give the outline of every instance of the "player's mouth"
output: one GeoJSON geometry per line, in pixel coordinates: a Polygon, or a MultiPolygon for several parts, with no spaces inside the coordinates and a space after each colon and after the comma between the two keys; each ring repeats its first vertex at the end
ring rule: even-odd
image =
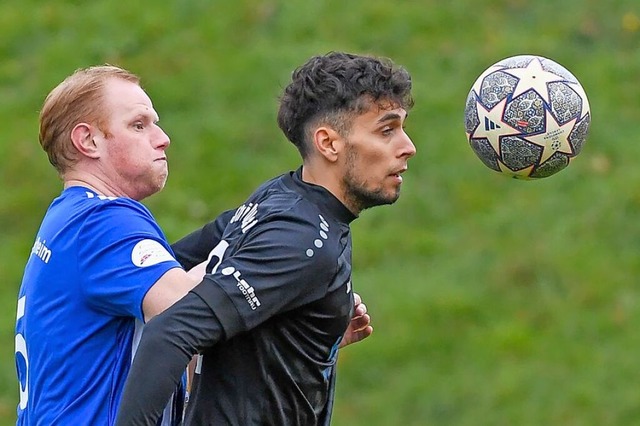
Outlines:
{"type": "Polygon", "coordinates": [[[407,168],[406,166],[402,168],[391,174],[391,176],[399,182],[402,183],[403,179],[401,175],[403,173],[407,170],[407,168]]]}

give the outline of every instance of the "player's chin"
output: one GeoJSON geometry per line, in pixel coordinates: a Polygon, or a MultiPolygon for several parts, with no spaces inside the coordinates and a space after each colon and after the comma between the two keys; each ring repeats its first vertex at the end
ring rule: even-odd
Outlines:
{"type": "Polygon", "coordinates": [[[401,182],[397,182],[388,189],[387,194],[387,199],[389,200],[389,204],[391,204],[398,200],[399,197],[401,192],[402,182],[400,181],[401,182]]]}
{"type": "Polygon", "coordinates": [[[159,175],[156,181],[156,186],[157,192],[163,189],[165,186],[167,182],[168,178],[168,171],[165,173],[161,173],[163,174],[159,175]]]}
{"type": "Polygon", "coordinates": [[[386,204],[391,204],[395,203],[399,198],[400,196],[400,188],[398,188],[396,192],[391,196],[388,199],[388,203],[386,204]]]}
{"type": "Polygon", "coordinates": [[[379,205],[392,204],[394,203],[399,199],[400,195],[400,186],[396,186],[398,187],[393,188],[386,192],[383,196],[379,197],[378,202],[379,205]]]}
{"type": "Polygon", "coordinates": [[[168,178],[168,173],[162,173],[157,175],[149,185],[147,189],[148,194],[145,196],[149,196],[160,192],[164,188],[167,182],[168,178]]]}

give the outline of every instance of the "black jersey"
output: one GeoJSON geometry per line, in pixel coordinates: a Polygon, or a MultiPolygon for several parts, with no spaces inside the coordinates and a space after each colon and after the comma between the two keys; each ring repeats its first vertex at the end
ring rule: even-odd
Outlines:
{"type": "Polygon", "coordinates": [[[349,224],[355,217],[345,206],[324,188],[303,183],[300,169],[266,182],[237,210],[221,215],[218,219],[173,246],[178,257],[189,267],[208,255],[209,261],[205,278],[191,293],[147,325],[124,394],[118,424],[152,424],[155,415],[162,409],[191,354],[197,350],[201,352],[187,410],[185,425],[326,425],[330,424],[338,346],[353,314],[353,295],[351,287],[351,240],[349,224]],[[149,378],[167,375],[171,379],[151,382],[149,378]]]}

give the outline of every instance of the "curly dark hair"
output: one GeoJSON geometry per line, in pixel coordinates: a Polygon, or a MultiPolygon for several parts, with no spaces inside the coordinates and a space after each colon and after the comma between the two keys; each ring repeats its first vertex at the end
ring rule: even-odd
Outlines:
{"type": "Polygon", "coordinates": [[[285,135],[298,149],[303,159],[307,156],[309,147],[306,141],[308,129],[311,124],[326,123],[342,134],[349,131],[353,116],[366,112],[372,103],[387,103],[409,110],[415,104],[411,94],[412,84],[410,74],[403,68],[396,65],[389,59],[338,52],[331,52],[325,55],[314,56],[293,72],[291,83],[285,88],[281,97],[277,120],[279,126],[285,135]]]}

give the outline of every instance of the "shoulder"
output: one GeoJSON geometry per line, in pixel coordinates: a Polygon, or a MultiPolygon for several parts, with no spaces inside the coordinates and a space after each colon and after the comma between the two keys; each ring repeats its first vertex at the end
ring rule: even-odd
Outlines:
{"type": "Polygon", "coordinates": [[[102,221],[106,220],[111,221],[109,225],[119,224],[126,227],[131,224],[139,221],[155,223],[155,219],[149,210],[140,202],[124,197],[102,197],[97,196],[89,198],[85,201],[87,209],[91,210],[91,215],[95,221],[97,220],[102,221]]]}
{"type": "Polygon", "coordinates": [[[343,236],[348,232],[348,228],[327,219],[318,206],[301,198],[288,195],[269,198],[262,203],[241,206],[231,220],[229,225],[239,234],[245,234],[248,240],[259,246],[272,247],[273,253],[288,257],[296,252],[301,262],[325,262],[333,263],[342,250],[343,236]]]}
{"type": "Polygon", "coordinates": [[[73,187],[66,189],[54,204],[66,209],[77,211],[87,211],[93,213],[97,213],[106,212],[114,214],[121,212],[135,212],[142,215],[151,216],[150,211],[141,203],[132,199],[124,197],[110,197],[99,195],[87,189],[79,187],[73,187]]]}
{"type": "Polygon", "coordinates": [[[98,238],[108,241],[120,239],[128,235],[165,239],[163,233],[149,210],[141,203],[125,197],[103,197],[83,188],[74,187],[64,191],[57,204],[55,215],[62,224],[74,223],[78,228],[80,239],[98,238]]]}

